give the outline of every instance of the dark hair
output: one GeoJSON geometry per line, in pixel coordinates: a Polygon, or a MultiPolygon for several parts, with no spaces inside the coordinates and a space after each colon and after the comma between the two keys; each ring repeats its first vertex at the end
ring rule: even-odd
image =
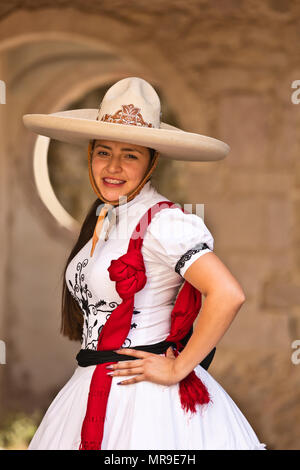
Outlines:
{"type": "MultiPolygon", "coordinates": [[[[66,336],[71,340],[82,340],[83,319],[83,313],[78,303],[68,289],[65,276],[67,268],[70,262],[86,243],[90,240],[93,235],[97,220],[97,207],[104,203],[98,197],[92,204],[82,225],[80,233],[78,238],[70,253],[63,270],[62,278],[63,285],[62,289],[61,310],[61,322],[60,333],[65,336],[66,336]]],[[[149,148],[151,164],[156,150],[149,148]]],[[[151,175],[148,180],[151,180],[151,175]]]]}

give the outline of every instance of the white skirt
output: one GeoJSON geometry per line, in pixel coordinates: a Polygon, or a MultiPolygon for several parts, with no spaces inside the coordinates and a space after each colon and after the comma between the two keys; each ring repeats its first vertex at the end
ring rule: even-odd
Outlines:
{"type": "MultiPolygon", "coordinates": [[[[217,381],[204,369],[199,365],[193,370],[206,386],[212,401],[204,406],[197,405],[197,413],[186,412],[182,409],[179,394],[179,384],[165,386],[146,381],[125,385],[117,385],[117,382],[133,377],[131,376],[116,376],[112,378],[112,383],[107,405],[104,433],[101,448],[103,450],[266,450],[266,444],[261,443],[247,420],[235,403],[217,381]]],[[[85,415],[91,379],[96,366],[82,367],[78,366],[73,375],[56,396],[49,407],[29,445],[28,450],[79,450],[82,425],[85,415]]]]}

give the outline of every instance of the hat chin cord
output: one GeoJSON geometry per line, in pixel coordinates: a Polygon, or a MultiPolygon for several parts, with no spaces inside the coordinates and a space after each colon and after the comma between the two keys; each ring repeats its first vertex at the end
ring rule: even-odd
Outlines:
{"type": "MultiPolygon", "coordinates": [[[[114,206],[119,206],[119,200],[115,201],[110,201],[104,198],[96,184],[92,171],[91,159],[93,147],[91,142],[89,142],[88,149],[88,158],[89,176],[91,184],[93,188],[99,199],[107,204],[110,204],[114,206]]],[[[126,195],[127,199],[126,203],[127,202],[131,201],[141,190],[147,182],[149,178],[155,169],[157,165],[159,156],[159,152],[155,151],[151,167],[147,172],[142,180],[136,188],[128,195],[126,195]]]]}

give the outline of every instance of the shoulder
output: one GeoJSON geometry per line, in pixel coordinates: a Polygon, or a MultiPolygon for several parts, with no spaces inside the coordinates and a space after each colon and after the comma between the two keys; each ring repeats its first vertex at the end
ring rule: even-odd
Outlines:
{"type": "Polygon", "coordinates": [[[148,228],[145,237],[144,243],[149,250],[162,261],[167,264],[179,274],[183,275],[188,266],[200,256],[214,249],[214,238],[201,217],[192,213],[184,212],[181,208],[177,207],[170,208],[166,207],[154,215],[148,228]]]}
{"type": "Polygon", "coordinates": [[[200,216],[196,214],[185,212],[181,209],[177,207],[171,208],[167,207],[156,213],[152,219],[148,229],[149,233],[153,237],[159,240],[165,239],[183,243],[188,242],[192,239],[197,239],[200,237],[202,241],[206,241],[211,249],[213,249],[214,240],[210,231],[200,216]]]}

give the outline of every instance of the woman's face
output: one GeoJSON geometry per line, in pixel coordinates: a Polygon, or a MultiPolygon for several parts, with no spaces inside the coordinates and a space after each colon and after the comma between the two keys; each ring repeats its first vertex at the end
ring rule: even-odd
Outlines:
{"type": "Polygon", "coordinates": [[[119,200],[119,197],[129,194],[139,185],[148,169],[150,162],[150,154],[148,148],[141,146],[127,143],[104,140],[96,140],[92,156],[92,163],[91,161],[93,175],[97,186],[105,199],[111,201],[119,200]]]}

